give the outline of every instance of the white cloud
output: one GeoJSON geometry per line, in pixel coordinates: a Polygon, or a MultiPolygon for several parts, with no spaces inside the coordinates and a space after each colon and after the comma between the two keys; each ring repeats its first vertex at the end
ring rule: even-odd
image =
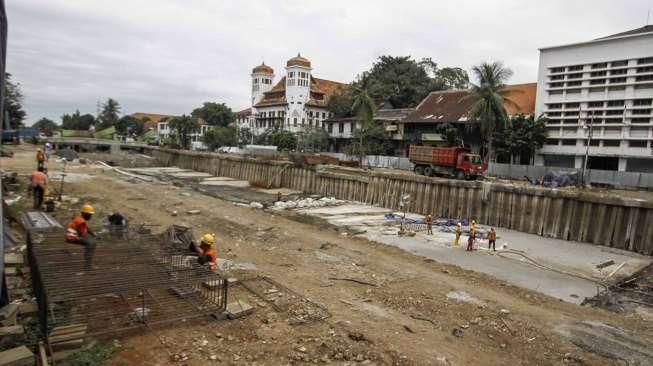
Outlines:
{"type": "Polygon", "coordinates": [[[326,2],[289,1],[135,0],[22,0],[8,2],[9,30],[8,69],[23,86],[30,123],[43,116],[57,119],[62,113],[76,110],[94,113],[97,101],[112,97],[120,101],[124,112],[187,113],[207,100],[224,101],[236,110],[247,105],[250,90],[249,75],[252,67],[264,61],[275,69],[278,79],[282,74],[285,60],[299,52],[312,60],[315,76],[346,82],[370,67],[377,57],[384,54],[429,57],[443,66],[459,66],[466,69],[484,60],[501,60],[515,71],[512,82],[535,82],[539,47],[591,39],[644,25],[649,0],[611,1],[553,1],[543,2],[466,0],[446,3],[433,1],[356,1],[334,0],[326,2]]]}

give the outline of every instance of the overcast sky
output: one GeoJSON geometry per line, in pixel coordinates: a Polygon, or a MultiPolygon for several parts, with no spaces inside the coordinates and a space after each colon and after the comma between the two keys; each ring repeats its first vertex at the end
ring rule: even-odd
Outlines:
{"type": "Polygon", "coordinates": [[[170,114],[188,113],[205,101],[225,102],[236,111],[248,106],[251,68],[263,61],[274,68],[278,81],[286,60],[299,52],[311,60],[314,76],[348,83],[359,73],[369,68],[379,55],[410,55],[415,58],[430,57],[441,66],[457,66],[467,69],[482,61],[501,60],[514,71],[513,83],[536,82],[539,47],[587,40],[643,26],[646,22],[647,8],[653,8],[653,0],[466,1],[388,1],[332,0],[328,1],[194,0],[7,0],[9,31],[7,71],[22,85],[29,124],[44,116],[58,121],[61,114],[79,109],[83,113],[96,113],[97,101],[112,97],[120,102],[123,113],[144,112],[170,114]]]}

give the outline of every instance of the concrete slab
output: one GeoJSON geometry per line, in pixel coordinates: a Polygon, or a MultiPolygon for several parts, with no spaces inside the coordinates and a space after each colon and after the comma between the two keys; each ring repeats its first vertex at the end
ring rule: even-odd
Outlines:
{"type": "Polygon", "coordinates": [[[281,192],[282,196],[294,195],[303,193],[304,192],[285,188],[278,188],[264,189],[260,188],[262,189],[255,189],[256,191],[267,194],[275,195],[281,192]]]}
{"type": "Polygon", "coordinates": [[[0,309],[0,324],[5,326],[16,325],[16,316],[18,315],[19,307],[17,304],[8,304],[0,309]]]}
{"type": "Polygon", "coordinates": [[[33,302],[25,302],[27,303],[23,303],[19,304],[19,315],[24,316],[35,314],[38,312],[38,307],[37,303],[33,302]]]}
{"type": "Polygon", "coordinates": [[[200,185],[213,186],[219,186],[236,187],[245,188],[250,186],[249,182],[248,181],[240,180],[204,180],[199,183],[200,185]]]}
{"type": "Polygon", "coordinates": [[[237,300],[237,301],[227,304],[226,311],[227,314],[230,319],[234,319],[238,318],[243,317],[252,313],[253,313],[254,309],[251,305],[241,300],[237,300]]]}
{"type": "Polygon", "coordinates": [[[31,366],[35,364],[36,360],[34,354],[25,346],[21,346],[1,352],[0,353],[0,366],[31,366]]]}
{"type": "MultiPolygon", "coordinates": [[[[510,230],[498,229],[497,252],[487,251],[487,240],[481,239],[476,242],[482,249],[470,253],[465,251],[467,236],[463,235],[460,241],[461,247],[453,247],[454,233],[439,231],[440,227],[434,226],[434,235],[427,235],[422,231],[411,237],[401,237],[394,235],[392,220],[385,220],[384,214],[393,211],[366,205],[353,203],[340,206],[302,209],[296,211],[323,218],[335,225],[365,229],[361,235],[371,240],[400,248],[413,253],[445,263],[458,265],[466,269],[486,273],[509,283],[543,293],[573,303],[581,303],[584,298],[596,295],[598,280],[604,280],[606,276],[624,262],[620,270],[607,280],[613,283],[631,275],[651,263],[653,258],[630,252],[590,244],[553,239],[510,230]],[[545,266],[555,269],[556,271],[536,267],[530,264],[526,257],[532,259],[545,266]],[[598,271],[596,265],[612,259],[616,263],[598,271]],[[506,243],[507,250],[500,249],[506,243]]],[[[410,213],[406,217],[420,219],[424,216],[410,213]]]]}
{"type": "Polygon", "coordinates": [[[236,180],[236,179],[228,177],[209,177],[202,180],[205,181],[232,181],[236,180]]]}
{"type": "Polygon", "coordinates": [[[187,171],[189,172],[175,172],[171,173],[166,171],[166,175],[168,175],[177,178],[201,178],[212,177],[212,175],[208,173],[192,171],[187,171]]]}
{"type": "Polygon", "coordinates": [[[6,265],[8,265],[21,266],[24,262],[24,257],[22,254],[14,253],[8,253],[4,255],[4,261],[6,265]]]}
{"type": "Polygon", "coordinates": [[[12,325],[14,326],[10,326],[0,327],[0,337],[8,336],[12,335],[12,336],[16,335],[20,335],[24,334],[24,329],[22,325],[12,325]]]}
{"type": "Polygon", "coordinates": [[[6,276],[13,276],[17,275],[17,268],[15,267],[5,267],[4,271],[6,276]]]}

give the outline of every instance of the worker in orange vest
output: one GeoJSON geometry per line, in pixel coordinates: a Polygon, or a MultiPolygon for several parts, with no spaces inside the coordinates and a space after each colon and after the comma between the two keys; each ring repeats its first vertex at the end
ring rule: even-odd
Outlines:
{"type": "Polygon", "coordinates": [[[35,209],[40,209],[42,205],[44,199],[47,181],[47,176],[44,171],[44,166],[39,166],[36,171],[31,174],[30,180],[34,202],[33,207],[35,209]]]}
{"type": "Polygon", "coordinates": [[[199,247],[192,242],[189,249],[199,254],[198,259],[198,263],[202,265],[208,264],[210,270],[214,273],[217,269],[217,252],[215,248],[215,234],[210,234],[208,233],[202,236],[199,247]]]}
{"type": "Polygon", "coordinates": [[[492,248],[493,251],[496,251],[495,247],[496,241],[496,231],[493,229],[495,228],[491,228],[488,234],[488,249],[492,248]]]}
{"type": "Polygon", "coordinates": [[[85,246],[84,260],[85,258],[85,269],[90,270],[92,267],[92,261],[95,248],[95,244],[89,240],[89,236],[96,236],[94,232],[89,229],[88,222],[96,212],[90,204],[84,204],[80,210],[80,214],[71,220],[67,227],[65,235],[65,242],[81,245],[85,246]]]}
{"type": "Polygon", "coordinates": [[[37,149],[36,158],[37,164],[37,168],[40,167],[44,167],[45,158],[45,154],[43,152],[41,148],[37,149]]]}
{"type": "Polygon", "coordinates": [[[427,234],[432,235],[433,235],[432,229],[433,219],[431,215],[429,213],[426,218],[427,230],[427,234]]]}

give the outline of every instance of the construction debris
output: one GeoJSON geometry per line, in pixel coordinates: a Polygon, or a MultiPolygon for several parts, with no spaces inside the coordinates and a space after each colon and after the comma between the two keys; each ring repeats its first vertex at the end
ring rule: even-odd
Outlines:
{"type": "Polygon", "coordinates": [[[237,301],[227,304],[226,311],[227,316],[231,319],[235,319],[238,318],[243,317],[250,314],[254,311],[253,307],[247,303],[241,300],[237,300],[237,301]]]}
{"type": "Polygon", "coordinates": [[[0,366],[32,366],[35,364],[36,360],[34,355],[25,345],[7,350],[0,353],[0,366]]]}

